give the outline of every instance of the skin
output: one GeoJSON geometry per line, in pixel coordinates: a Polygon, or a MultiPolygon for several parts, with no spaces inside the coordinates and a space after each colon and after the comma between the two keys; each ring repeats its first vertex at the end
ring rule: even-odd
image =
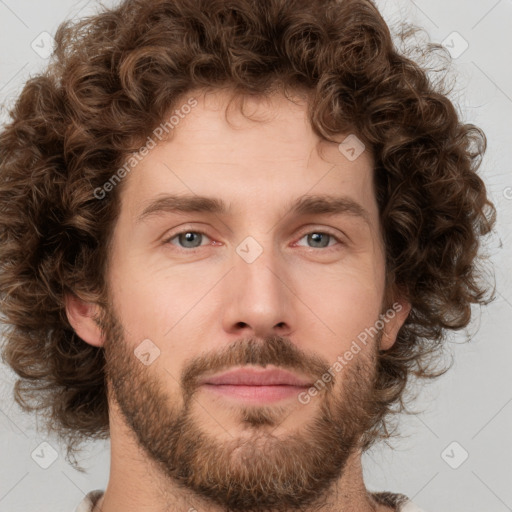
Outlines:
{"type": "Polygon", "coordinates": [[[385,257],[373,182],[373,161],[369,150],[350,162],[334,143],[321,142],[308,123],[305,101],[292,102],[281,94],[245,100],[245,110],[253,119],[244,118],[235,107],[225,119],[228,92],[194,93],[199,104],[175,126],[171,137],[154,148],[122,182],[121,211],[115,227],[107,277],[111,307],[106,311],[69,295],[66,314],[78,335],[88,344],[105,347],[110,415],[111,463],[109,484],[95,510],[137,512],[206,510],[287,511],[297,510],[316,511],[383,511],[392,509],[377,505],[366,490],[362,476],[360,438],[367,428],[378,349],[390,349],[410,310],[410,304],[399,298],[400,309],[330,382],[326,388],[305,405],[295,396],[263,407],[219,396],[199,385],[198,378],[237,366],[288,368],[302,376],[318,379],[384,311],[385,257]],[[137,217],[152,199],[163,193],[203,195],[223,199],[232,208],[228,214],[165,212],[137,222],[137,217]],[[313,195],[349,196],[368,212],[369,225],[354,214],[288,216],[285,206],[301,196],[313,195]],[[161,351],[153,363],[144,366],[133,352],[146,338],[161,351]],[[235,250],[250,235],[264,251],[250,264],[235,250]],[[189,240],[177,233],[198,233],[189,240]],[[320,240],[310,236],[315,233],[326,233],[320,240]],[[248,364],[250,354],[257,364],[248,364]],[[209,477],[216,485],[206,485],[209,477]]]}

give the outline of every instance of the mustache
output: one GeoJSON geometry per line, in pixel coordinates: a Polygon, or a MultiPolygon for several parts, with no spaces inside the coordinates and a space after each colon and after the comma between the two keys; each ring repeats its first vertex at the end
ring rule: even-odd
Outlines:
{"type": "Polygon", "coordinates": [[[292,343],[290,339],[276,335],[258,339],[254,337],[247,339],[238,340],[221,350],[216,349],[202,354],[184,362],[184,366],[181,375],[181,383],[184,390],[191,394],[199,386],[199,382],[205,374],[216,373],[230,369],[230,367],[252,365],[265,367],[271,365],[292,371],[297,371],[308,375],[322,377],[328,370],[330,365],[317,355],[312,353],[307,353],[292,343]]]}

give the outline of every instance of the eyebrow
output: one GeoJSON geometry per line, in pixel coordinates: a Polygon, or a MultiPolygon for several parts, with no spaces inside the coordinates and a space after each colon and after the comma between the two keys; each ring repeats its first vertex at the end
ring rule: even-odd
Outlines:
{"type": "MultiPolygon", "coordinates": [[[[166,213],[208,213],[218,215],[228,215],[231,209],[222,199],[204,196],[184,194],[177,195],[167,194],[158,197],[150,202],[137,217],[136,224],[152,216],[156,216],[166,213]]],[[[293,215],[297,216],[330,214],[335,215],[345,214],[360,218],[371,227],[371,220],[368,211],[361,205],[349,197],[343,196],[317,195],[306,195],[293,201],[284,208],[286,215],[293,215]]]]}

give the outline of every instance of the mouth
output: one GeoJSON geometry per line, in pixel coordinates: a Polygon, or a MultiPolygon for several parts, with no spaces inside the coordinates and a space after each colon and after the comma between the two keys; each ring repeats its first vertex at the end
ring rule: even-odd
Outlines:
{"type": "Polygon", "coordinates": [[[311,379],[296,374],[286,370],[276,368],[268,369],[260,369],[243,367],[202,379],[201,384],[202,388],[218,395],[240,401],[256,403],[267,403],[295,397],[313,384],[311,379]]]}

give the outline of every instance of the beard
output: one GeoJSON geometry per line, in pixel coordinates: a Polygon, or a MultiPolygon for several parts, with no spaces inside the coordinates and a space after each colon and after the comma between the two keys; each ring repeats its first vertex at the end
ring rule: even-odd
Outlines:
{"type": "Polygon", "coordinates": [[[324,388],[306,404],[297,405],[309,409],[307,420],[277,436],[273,433],[287,417],[297,411],[296,405],[239,405],[231,410],[236,421],[238,434],[223,440],[209,432],[197,418],[198,409],[196,405],[200,378],[239,365],[272,365],[321,379],[331,365],[317,356],[304,353],[287,338],[276,336],[242,339],[220,350],[198,356],[185,361],[179,378],[160,379],[150,366],[145,366],[135,357],[132,346],[126,343],[124,330],[113,311],[108,310],[102,323],[105,340],[106,376],[110,400],[115,400],[126,424],[133,433],[138,443],[170,486],[169,491],[178,487],[219,508],[228,511],[259,512],[324,509],[335,492],[348,492],[338,486],[350,456],[359,449],[361,438],[374,424],[378,409],[375,399],[378,345],[382,334],[380,330],[374,343],[361,352],[328,382],[322,382],[324,388]],[[179,382],[179,389],[171,392],[165,384],[179,382]]]}

